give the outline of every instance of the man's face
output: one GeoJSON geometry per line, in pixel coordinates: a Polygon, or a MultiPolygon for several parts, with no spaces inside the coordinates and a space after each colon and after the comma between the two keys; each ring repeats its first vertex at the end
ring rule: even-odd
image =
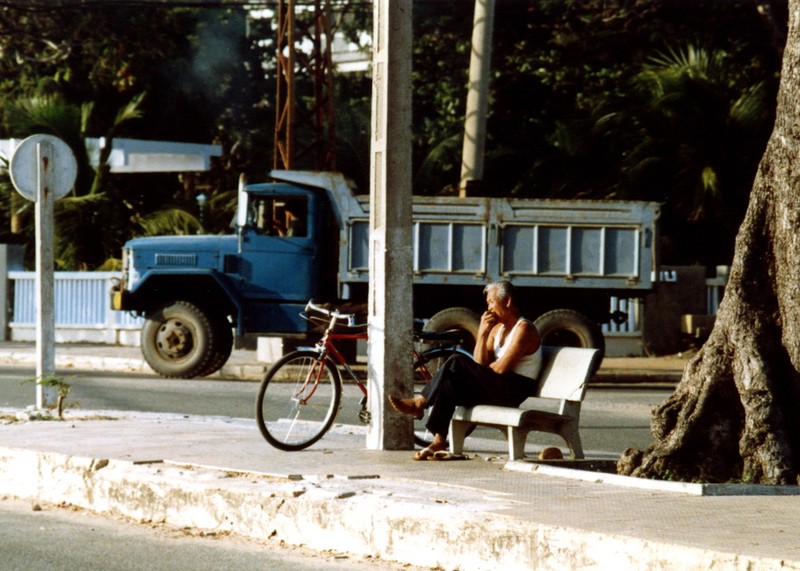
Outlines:
{"type": "Polygon", "coordinates": [[[488,311],[496,316],[501,316],[506,308],[506,306],[496,295],[495,291],[490,291],[487,295],[486,299],[488,311]]]}

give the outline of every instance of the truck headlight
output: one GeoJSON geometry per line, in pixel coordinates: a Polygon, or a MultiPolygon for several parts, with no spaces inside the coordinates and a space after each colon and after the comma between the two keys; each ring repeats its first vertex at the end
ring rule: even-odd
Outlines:
{"type": "Polygon", "coordinates": [[[136,270],[134,263],[134,257],[132,251],[124,247],[122,257],[123,274],[121,282],[121,289],[132,290],[139,278],[139,274],[136,270]]]}

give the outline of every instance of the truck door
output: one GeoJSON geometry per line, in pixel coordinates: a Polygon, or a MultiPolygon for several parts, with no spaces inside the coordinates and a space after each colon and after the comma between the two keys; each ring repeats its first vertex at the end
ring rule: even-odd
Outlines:
{"type": "Polygon", "coordinates": [[[314,237],[314,226],[310,223],[312,210],[308,195],[255,197],[253,196],[248,213],[248,223],[243,242],[238,272],[242,280],[242,294],[252,302],[278,302],[285,301],[304,302],[314,296],[318,272],[316,256],[317,250],[314,237]]]}

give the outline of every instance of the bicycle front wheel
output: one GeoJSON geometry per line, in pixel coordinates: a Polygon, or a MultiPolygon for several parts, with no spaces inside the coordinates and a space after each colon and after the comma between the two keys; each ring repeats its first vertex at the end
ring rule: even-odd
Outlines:
{"type": "Polygon", "coordinates": [[[273,365],[262,380],[256,400],[256,420],[262,436],[272,445],[280,450],[293,451],[304,449],[319,440],[329,429],[334,421],[341,399],[341,381],[337,369],[328,358],[315,351],[303,350],[287,354],[273,365]]]}

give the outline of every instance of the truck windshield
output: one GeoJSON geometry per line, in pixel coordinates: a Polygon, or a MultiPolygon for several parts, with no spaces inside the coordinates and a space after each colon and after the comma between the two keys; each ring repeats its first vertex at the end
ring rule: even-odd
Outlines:
{"type": "Polygon", "coordinates": [[[308,206],[306,197],[270,197],[268,198],[257,198],[253,200],[248,215],[248,225],[255,229],[258,234],[275,236],[296,237],[307,237],[307,228],[308,206]]]}

